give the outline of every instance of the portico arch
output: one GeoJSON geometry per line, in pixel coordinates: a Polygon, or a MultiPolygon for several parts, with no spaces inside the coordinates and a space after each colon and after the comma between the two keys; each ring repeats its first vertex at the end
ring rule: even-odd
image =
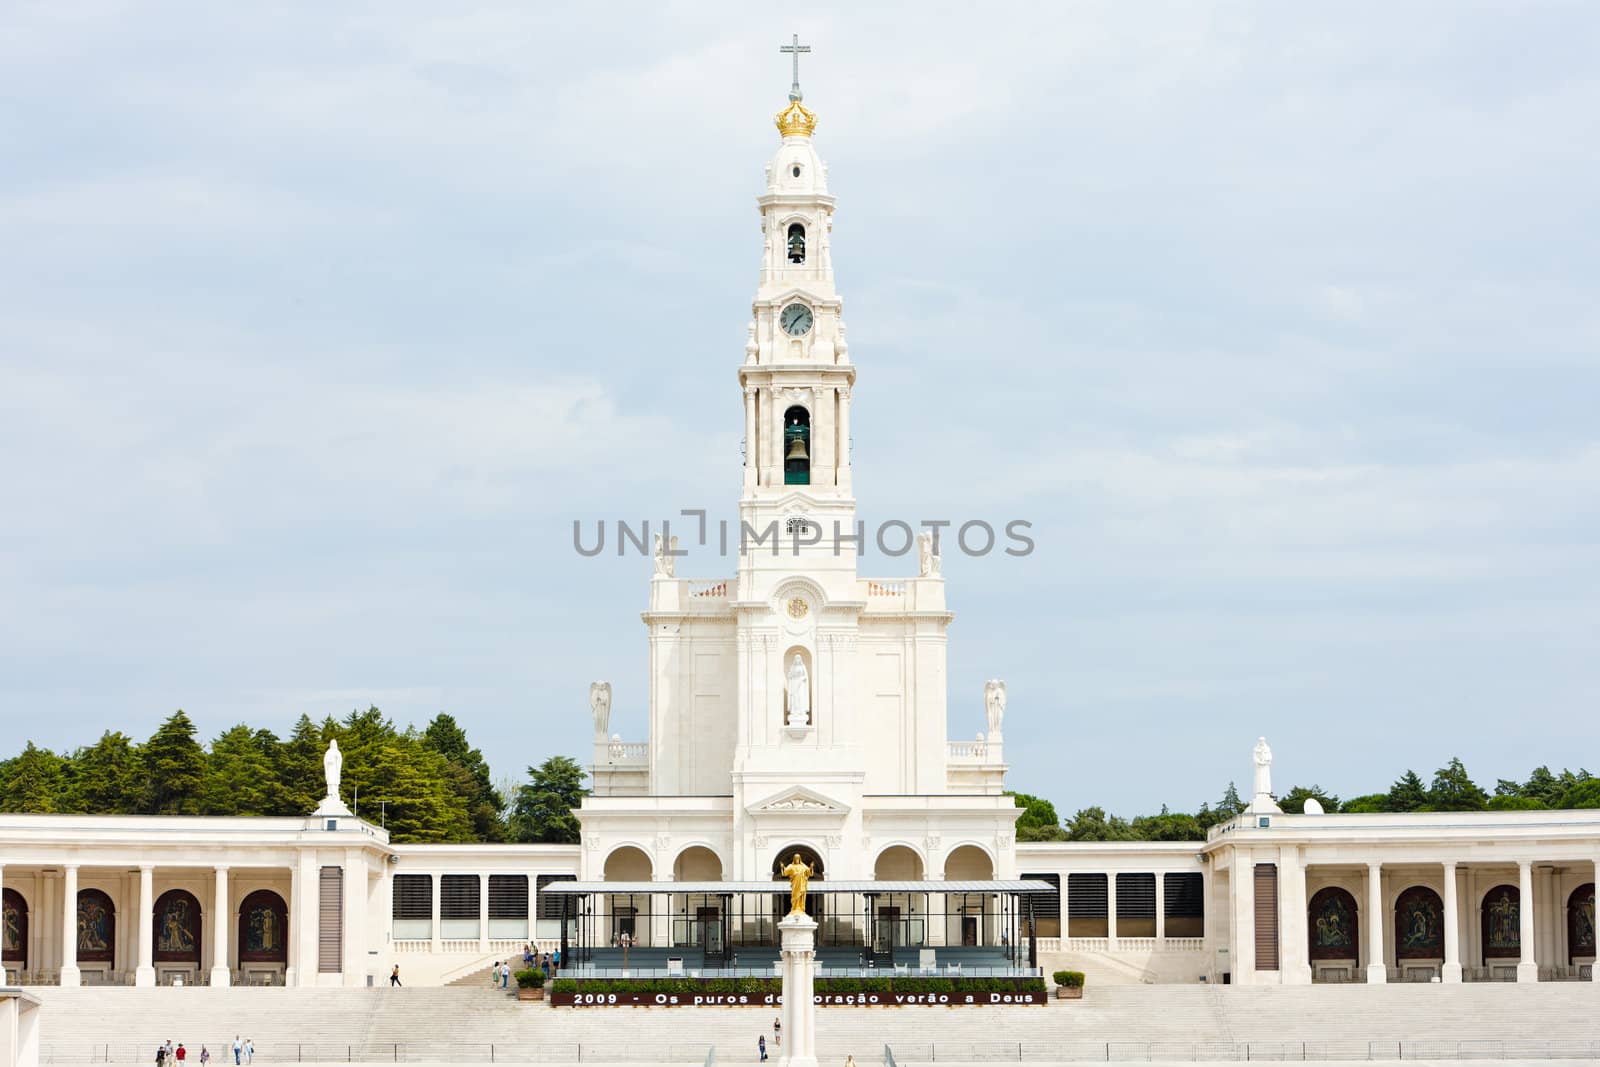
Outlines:
{"type": "MultiPolygon", "coordinates": [[[[990,894],[975,893],[946,894],[945,944],[972,947],[997,944],[998,938],[998,899],[990,894]]],[[[944,877],[947,882],[972,881],[988,881],[994,878],[995,862],[993,856],[983,847],[974,843],[965,843],[954,848],[946,857],[944,877]]]]}
{"type": "Polygon", "coordinates": [[[79,962],[101,962],[114,963],[116,938],[115,927],[115,908],[108,894],[101,890],[91,888],[79,890],[77,901],[77,958],[79,962]]]}
{"type": "Polygon", "coordinates": [[[878,854],[874,867],[874,879],[880,881],[921,881],[924,877],[924,864],[921,854],[909,845],[897,844],[886,847],[878,854]]]}
{"type": "Polygon", "coordinates": [[[1395,955],[1397,960],[1442,960],[1444,939],[1443,906],[1439,896],[1431,887],[1414,885],[1401,892],[1396,900],[1394,926],[1395,955]]]}
{"type": "Polygon", "coordinates": [[[680,882],[691,881],[719,881],[723,879],[724,866],[721,858],[713,849],[704,845],[690,845],[679,852],[674,861],[673,879],[680,882]]]}
{"type": "Polygon", "coordinates": [[[28,967],[28,944],[29,914],[27,902],[19,891],[6,887],[3,891],[3,900],[0,904],[0,959],[5,966],[25,971],[28,967]]]}
{"type": "MultiPolygon", "coordinates": [[[[613,945],[625,940],[642,945],[655,944],[650,918],[650,896],[646,894],[608,894],[605,899],[605,909],[603,934],[613,945]]],[[[653,865],[649,854],[636,845],[621,845],[607,854],[603,868],[603,880],[609,882],[650,882],[653,875],[653,865]]]]}
{"type": "Polygon", "coordinates": [[[1521,958],[1520,891],[1517,886],[1502,884],[1490,889],[1483,897],[1480,911],[1481,941],[1485,966],[1493,959],[1521,958]]]}
{"type": "Polygon", "coordinates": [[[1569,896],[1567,903],[1568,955],[1569,964],[1582,960],[1593,960],[1597,955],[1596,922],[1596,886],[1592,882],[1578,887],[1569,896]]]}
{"type": "Polygon", "coordinates": [[[274,891],[262,889],[249,893],[241,903],[238,916],[237,944],[240,963],[287,964],[287,907],[282,897],[274,891]]]}
{"type": "Polygon", "coordinates": [[[963,844],[952,850],[947,857],[945,865],[945,879],[949,881],[968,880],[990,880],[994,878],[994,859],[986,849],[976,844],[963,844]]]}
{"type": "Polygon", "coordinates": [[[201,961],[202,913],[200,903],[194,895],[185,890],[173,889],[161,894],[156,900],[153,912],[153,959],[159,963],[189,963],[198,967],[201,961]]]}
{"type": "Polygon", "coordinates": [[[1316,961],[1350,961],[1352,976],[1360,964],[1359,954],[1360,938],[1358,905],[1353,894],[1341,887],[1329,886],[1318,890],[1309,901],[1307,916],[1308,940],[1308,956],[1313,964],[1313,977],[1317,976],[1316,961]]]}
{"type": "MultiPolygon", "coordinates": [[[[873,951],[880,959],[886,957],[892,961],[896,949],[926,944],[926,928],[930,901],[926,893],[871,894],[869,900],[873,951]]],[[[908,844],[893,844],[883,849],[877,856],[874,866],[874,879],[878,881],[920,881],[924,879],[924,862],[920,852],[908,844]]]]}

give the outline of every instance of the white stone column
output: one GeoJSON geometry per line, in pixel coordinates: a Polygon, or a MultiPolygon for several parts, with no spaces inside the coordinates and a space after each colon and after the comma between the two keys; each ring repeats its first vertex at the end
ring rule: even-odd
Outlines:
{"type": "Polygon", "coordinates": [[[1531,861],[1522,859],[1519,863],[1519,913],[1520,925],[1519,936],[1521,953],[1517,971],[1517,982],[1536,982],[1539,978],[1534,946],[1535,924],[1533,882],[1531,861]]]}
{"type": "Polygon", "coordinates": [[[1164,893],[1164,880],[1165,872],[1157,871],[1155,875],[1155,936],[1158,942],[1157,949],[1161,949],[1165,936],[1164,893]]]}
{"type": "Polygon", "coordinates": [[[141,865],[139,871],[139,902],[135,917],[137,956],[135,986],[152,987],[156,984],[156,975],[153,963],[153,908],[154,902],[153,879],[154,865],[141,865]]]}
{"type": "Polygon", "coordinates": [[[212,954],[213,958],[209,982],[214,987],[226,987],[231,985],[231,968],[229,962],[229,938],[232,916],[230,901],[227,865],[219,864],[214,867],[214,886],[212,954]]]}
{"type": "Polygon", "coordinates": [[[1368,863],[1368,900],[1367,915],[1368,949],[1367,982],[1371,984],[1381,984],[1387,982],[1387,969],[1384,945],[1384,928],[1386,923],[1380,863],[1368,863]]]}
{"type": "Polygon", "coordinates": [[[479,953],[488,954],[489,948],[489,874],[480,872],[479,931],[479,953]]]}
{"type": "Polygon", "coordinates": [[[1289,985],[1310,985],[1312,978],[1309,956],[1307,920],[1306,876],[1298,846],[1287,846],[1280,849],[1279,914],[1280,940],[1280,982],[1289,985]]]}
{"type": "Polygon", "coordinates": [[[816,922],[803,913],[786,916],[779,924],[783,969],[782,992],[783,1043],[777,1062],[780,1067],[816,1067],[814,982],[816,922]]]}
{"type": "Polygon", "coordinates": [[[1254,890],[1253,857],[1248,850],[1235,849],[1231,863],[1229,884],[1232,907],[1230,934],[1232,953],[1229,965],[1233,983],[1242,985],[1255,984],[1254,927],[1254,890]]]}
{"type": "Polygon", "coordinates": [[[851,390],[847,387],[839,389],[839,453],[837,459],[837,484],[840,488],[849,490],[851,481],[850,432],[850,420],[851,390]]]}
{"type": "Polygon", "coordinates": [[[1107,873],[1107,928],[1108,950],[1113,952],[1117,950],[1118,933],[1117,928],[1117,876],[1115,871],[1107,873]]]}
{"type": "Polygon", "coordinates": [[[286,963],[284,979],[285,986],[291,988],[300,984],[300,970],[305,965],[301,957],[301,947],[296,934],[301,910],[305,906],[305,887],[300,868],[297,863],[290,867],[290,889],[286,927],[284,934],[286,942],[286,963]]]}
{"type": "Polygon", "coordinates": [[[744,388],[745,410],[745,447],[743,483],[746,490],[754,488],[757,482],[758,441],[756,431],[755,398],[756,390],[752,385],[744,388]]]}
{"type": "Polygon", "coordinates": [[[302,906],[298,915],[291,913],[291,925],[299,950],[299,981],[302,986],[319,985],[321,964],[318,937],[321,909],[320,872],[316,853],[310,849],[302,849],[297,858],[300,875],[302,906]]]}
{"type": "Polygon", "coordinates": [[[342,945],[343,985],[348,986],[364,986],[367,967],[367,926],[366,922],[367,874],[365,857],[361,849],[346,849],[343,867],[343,910],[344,925],[342,945]]]}
{"type": "Polygon", "coordinates": [[[1457,868],[1454,860],[1443,863],[1443,883],[1444,959],[1441,978],[1445,983],[1460,983],[1462,979],[1462,967],[1460,961],[1457,868]]]}
{"type": "Polygon", "coordinates": [[[77,986],[81,984],[81,973],[77,963],[77,927],[78,865],[66,863],[63,867],[63,881],[61,927],[61,962],[59,982],[61,986],[77,986]]]}
{"type": "Polygon", "coordinates": [[[430,877],[431,887],[431,952],[436,956],[442,952],[441,940],[441,909],[442,875],[438,873],[431,873],[430,877]]]}

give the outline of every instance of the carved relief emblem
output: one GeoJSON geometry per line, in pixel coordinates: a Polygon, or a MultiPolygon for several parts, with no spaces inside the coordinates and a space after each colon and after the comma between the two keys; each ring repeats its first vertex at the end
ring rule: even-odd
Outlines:
{"type": "Polygon", "coordinates": [[[804,598],[796,596],[788,600],[787,609],[789,616],[795,619],[800,619],[805,617],[808,613],[808,605],[804,598]]]}

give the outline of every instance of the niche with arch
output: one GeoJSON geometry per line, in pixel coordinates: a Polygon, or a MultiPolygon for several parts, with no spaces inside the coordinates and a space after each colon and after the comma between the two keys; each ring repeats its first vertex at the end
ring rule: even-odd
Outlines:
{"type": "Polygon", "coordinates": [[[802,223],[796,222],[789,225],[786,232],[786,254],[789,261],[793,264],[799,265],[805,263],[806,255],[806,237],[805,228],[802,223]]]}
{"type": "Polygon", "coordinates": [[[810,481],[811,428],[809,411],[804,406],[796,405],[789,408],[784,415],[784,485],[808,485],[810,481]]]}
{"type": "Polygon", "coordinates": [[[786,728],[798,730],[813,727],[816,721],[816,677],[811,652],[803,646],[795,645],[784,651],[782,661],[782,723],[786,728]],[[804,689],[797,689],[794,664],[797,657],[804,669],[804,689]],[[792,699],[803,706],[791,707],[792,699]],[[790,690],[797,690],[793,696],[790,690]]]}

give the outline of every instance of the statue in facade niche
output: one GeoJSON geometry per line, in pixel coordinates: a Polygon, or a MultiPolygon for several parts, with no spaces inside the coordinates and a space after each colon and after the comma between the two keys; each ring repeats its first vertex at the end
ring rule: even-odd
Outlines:
{"type": "Polygon", "coordinates": [[[604,741],[607,735],[611,705],[611,684],[606,681],[598,681],[591,683],[589,697],[595,730],[596,741],[604,741]]]}
{"type": "Polygon", "coordinates": [[[342,772],[342,755],[338,747],[336,739],[331,739],[323,761],[324,765],[326,789],[325,799],[337,801],[339,794],[339,788],[342,772]]]}
{"type": "Polygon", "coordinates": [[[787,673],[786,682],[787,712],[784,725],[792,727],[803,727],[810,724],[810,712],[809,675],[800,655],[796,652],[787,673]]]}
{"type": "Polygon", "coordinates": [[[985,683],[984,693],[988,730],[990,738],[998,738],[1002,733],[1003,721],[1007,698],[1005,681],[998,679],[991,679],[985,683]]]}
{"type": "Polygon", "coordinates": [[[927,577],[938,576],[941,571],[941,560],[936,550],[934,533],[929,531],[918,534],[919,562],[920,577],[927,577]]]}
{"type": "Polygon", "coordinates": [[[778,872],[790,880],[791,888],[791,906],[788,916],[804,915],[809,878],[816,872],[811,865],[803,863],[799,853],[794,853],[791,863],[778,872]]]}

